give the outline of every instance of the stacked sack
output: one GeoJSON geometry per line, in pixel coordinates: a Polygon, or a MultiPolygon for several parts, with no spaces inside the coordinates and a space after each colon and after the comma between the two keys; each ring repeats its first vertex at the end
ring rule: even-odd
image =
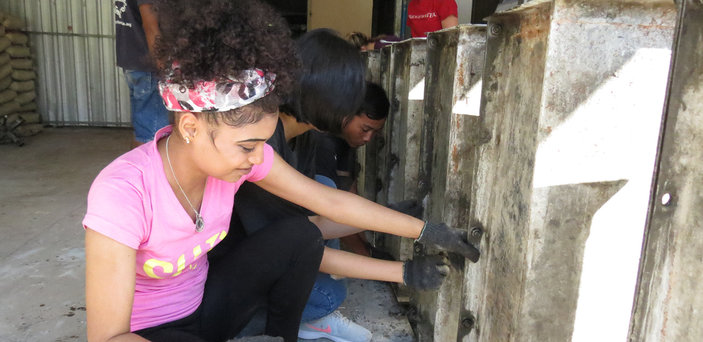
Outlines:
{"type": "Polygon", "coordinates": [[[35,84],[36,75],[29,46],[28,35],[22,32],[25,26],[20,18],[0,12],[0,118],[9,115],[5,126],[10,126],[20,118],[24,120],[23,124],[14,130],[15,134],[21,136],[34,135],[42,130],[41,117],[37,111],[35,84]]]}

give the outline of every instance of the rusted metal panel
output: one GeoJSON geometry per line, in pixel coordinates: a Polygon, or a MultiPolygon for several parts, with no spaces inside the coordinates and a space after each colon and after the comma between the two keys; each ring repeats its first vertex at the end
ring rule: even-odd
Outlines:
{"type": "MultiPolygon", "coordinates": [[[[468,221],[471,184],[474,168],[479,116],[480,87],[485,53],[485,26],[462,25],[453,29],[429,34],[427,40],[427,70],[425,76],[425,98],[418,195],[426,200],[426,219],[433,221],[442,221],[454,227],[469,229],[468,221]]],[[[416,330],[421,341],[452,341],[457,340],[462,314],[461,300],[464,276],[462,270],[463,260],[456,259],[457,270],[449,275],[441,288],[434,292],[416,292],[412,294],[412,302],[416,305],[421,318],[416,330]]],[[[437,250],[415,250],[420,253],[434,254],[437,250]]]]}
{"type": "Polygon", "coordinates": [[[417,199],[418,176],[420,153],[420,137],[422,129],[422,118],[423,110],[426,50],[426,41],[422,39],[414,39],[393,45],[394,83],[392,98],[394,103],[397,103],[396,113],[397,131],[392,135],[398,139],[393,139],[391,145],[391,152],[397,159],[396,169],[392,169],[396,176],[390,179],[389,188],[389,202],[393,203],[405,199],[417,199]]]}
{"type": "Polygon", "coordinates": [[[700,294],[700,287],[703,282],[703,234],[700,229],[703,217],[703,161],[700,157],[703,144],[703,48],[703,2],[696,0],[684,0],[679,2],[679,14],[669,86],[655,188],[650,201],[650,208],[640,272],[640,278],[629,339],[631,341],[703,341],[703,298],[700,294]]]}
{"type": "Polygon", "coordinates": [[[471,216],[484,224],[486,236],[481,245],[482,257],[476,268],[467,268],[465,307],[476,314],[476,326],[464,340],[470,341],[621,340],[626,337],[632,302],[636,267],[646,208],[642,200],[649,193],[662,106],[673,22],[673,4],[664,2],[614,3],[603,1],[533,1],[515,10],[495,14],[490,18],[481,112],[481,123],[490,133],[491,141],[479,148],[479,161],[471,205],[471,216]]]}
{"type": "Polygon", "coordinates": [[[469,296],[479,296],[478,301],[469,300],[468,308],[476,313],[476,328],[470,332],[469,341],[512,341],[519,333],[520,310],[525,284],[525,275],[527,271],[526,257],[532,175],[530,169],[534,162],[536,132],[540,103],[552,4],[546,3],[541,5],[510,14],[500,14],[489,18],[486,59],[484,72],[481,113],[481,125],[490,132],[491,141],[479,148],[479,161],[473,194],[471,216],[479,220],[484,224],[487,236],[481,246],[482,256],[476,266],[483,271],[466,280],[469,296]]]}
{"type": "MultiPolygon", "coordinates": [[[[389,174],[389,143],[391,136],[391,127],[394,116],[392,109],[387,118],[383,131],[375,137],[366,147],[367,152],[366,159],[366,163],[375,167],[368,167],[364,174],[367,184],[367,198],[372,199],[381,204],[387,204],[387,189],[389,174]],[[373,189],[370,184],[373,184],[373,189]]],[[[389,81],[392,76],[391,63],[392,54],[390,45],[381,49],[377,55],[378,61],[378,76],[374,76],[374,80],[377,80],[379,85],[385,90],[387,94],[390,93],[390,88],[389,81]]],[[[380,233],[374,233],[371,242],[374,246],[384,249],[388,244],[385,242],[389,235],[380,233]]]]}
{"type": "MultiPolygon", "coordinates": [[[[393,122],[395,117],[393,108],[394,104],[391,99],[391,108],[385,124],[377,156],[378,167],[377,170],[377,175],[376,202],[383,204],[388,204],[388,186],[390,174],[390,144],[393,122]]],[[[388,94],[392,93],[392,84],[391,80],[393,76],[392,63],[392,46],[386,46],[380,50],[380,75],[379,80],[380,84],[386,92],[388,94]]]]}
{"type": "MultiPolygon", "coordinates": [[[[426,43],[424,39],[412,39],[391,45],[391,68],[392,72],[389,78],[388,96],[391,102],[390,119],[386,124],[390,129],[390,136],[386,136],[389,149],[387,188],[383,190],[387,195],[387,203],[394,203],[407,199],[417,199],[418,177],[418,167],[420,156],[420,135],[422,127],[422,120],[426,48],[426,43]]],[[[386,249],[398,260],[408,260],[412,254],[412,239],[391,236],[387,236],[385,240],[386,249]]]]}
{"type": "MultiPolygon", "coordinates": [[[[375,201],[376,197],[377,186],[376,182],[377,178],[377,154],[380,147],[380,143],[383,138],[376,135],[369,143],[357,149],[357,155],[360,166],[360,173],[357,182],[358,193],[368,199],[375,201]]],[[[379,51],[373,50],[371,51],[361,52],[366,64],[366,80],[380,85],[380,74],[381,59],[379,51]]]]}

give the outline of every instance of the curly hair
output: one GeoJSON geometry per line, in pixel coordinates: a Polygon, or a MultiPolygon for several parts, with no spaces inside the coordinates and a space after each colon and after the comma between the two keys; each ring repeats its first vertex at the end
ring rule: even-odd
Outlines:
{"type": "MultiPolygon", "coordinates": [[[[179,65],[178,72],[170,76],[174,82],[183,84],[191,89],[195,82],[202,80],[213,81],[223,81],[227,75],[238,75],[244,70],[256,68],[276,74],[275,88],[272,93],[249,105],[261,109],[265,112],[276,112],[281,99],[287,96],[293,89],[300,67],[291,33],[287,23],[280,14],[269,5],[258,0],[156,0],[154,6],[157,12],[161,34],[156,43],[154,54],[164,67],[161,71],[163,77],[171,72],[169,67],[176,61],[179,65]]],[[[228,116],[225,112],[213,118],[216,123],[219,117],[228,124],[237,126],[258,121],[262,111],[233,110],[228,116]],[[242,118],[242,112],[250,112],[256,117],[242,118]]]]}

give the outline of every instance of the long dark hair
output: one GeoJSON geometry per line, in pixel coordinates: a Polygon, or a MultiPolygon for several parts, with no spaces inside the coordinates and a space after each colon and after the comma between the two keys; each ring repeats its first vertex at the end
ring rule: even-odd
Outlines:
{"type": "Polygon", "coordinates": [[[327,29],[317,29],[308,32],[299,38],[296,43],[297,52],[302,64],[302,70],[298,82],[298,86],[284,102],[280,110],[295,117],[298,121],[312,124],[320,130],[336,134],[341,133],[342,125],[348,117],[355,115],[363,102],[365,90],[365,83],[364,79],[365,67],[359,51],[352,45],[338,35],[335,31],[327,29]]]}

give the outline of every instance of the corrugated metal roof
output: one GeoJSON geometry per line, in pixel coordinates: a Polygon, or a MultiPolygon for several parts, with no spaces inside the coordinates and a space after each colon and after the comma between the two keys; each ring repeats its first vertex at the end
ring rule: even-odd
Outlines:
{"type": "Polygon", "coordinates": [[[114,1],[98,0],[63,0],[57,1],[35,0],[3,0],[0,4],[0,11],[17,16],[25,20],[38,76],[37,85],[38,103],[44,122],[57,125],[130,126],[129,91],[120,68],[115,66],[114,21],[114,1]]]}

